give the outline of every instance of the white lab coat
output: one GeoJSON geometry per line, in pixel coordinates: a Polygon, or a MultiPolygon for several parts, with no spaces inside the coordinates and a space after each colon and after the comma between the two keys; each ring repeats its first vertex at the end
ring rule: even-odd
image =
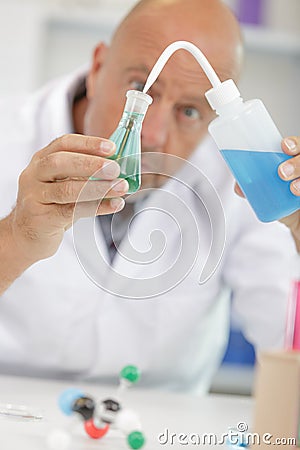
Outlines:
{"type": "MultiPolygon", "coordinates": [[[[0,302],[0,371],[63,377],[96,377],[104,381],[116,376],[122,366],[129,363],[138,365],[143,373],[142,386],[151,385],[174,389],[207,389],[212,375],[219,364],[227,342],[229,319],[229,295],[232,294],[233,306],[242,323],[246,337],[260,348],[274,347],[282,345],[288,289],[289,260],[294,251],[292,239],[283,225],[259,223],[245,200],[238,198],[233,191],[233,180],[212,142],[207,138],[191,159],[212,182],[219,194],[224,210],[226,222],[226,242],[222,260],[213,276],[205,284],[199,285],[198,280],[210,248],[211,228],[204,209],[195,204],[194,194],[170,181],[165,186],[165,192],[154,192],[143,204],[147,211],[138,215],[133,224],[129,243],[125,240],[115,258],[113,268],[108,268],[104,261],[109,257],[99,225],[94,227],[95,239],[90,239],[93,230],[90,219],[79,221],[75,228],[76,251],[79,255],[80,264],[74,249],[72,230],[66,232],[62,245],[54,256],[30,267],[3,295],[0,302]],[[152,234],[153,243],[163,249],[163,232],[167,240],[166,248],[156,260],[148,264],[136,264],[129,259],[134,249],[142,253],[150,250],[149,238],[153,230],[160,230],[152,234]],[[113,295],[112,291],[127,297],[133,295],[138,297],[164,290],[168,291],[154,298],[134,300],[113,295]],[[174,272],[164,280],[159,275],[170,270],[180,251],[183,256],[174,272]],[[173,222],[163,210],[177,216],[173,222]],[[94,258],[95,243],[101,255],[94,258]],[[192,212],[190,225],[188,209],[192,212]],[[174,284],[181,279],[175,288],[169,289],[174,284]],[[179,271],[185,265],[189,270],[179,271]],[[195,258],[195,246],[199,251],[195,258]],[[177,226],[176,219],[183,221],[177,226]]],[[[52,82],[24,103],[21,107],[4,101],[1,105],[1,170],[0,189],[1,195],[0,216],[5,216],[15,204],[18,176],[35,152],[58,136],[73,131],[69,112],[77,74],[52,82]]],[[[189,172],[185,172],[189,184],[201,193],[207,188],[189,172]]],[[[218,235],[218,226],[222,227],[222,218],[217,210],[214,220],[214,233],[218,235]]]]}

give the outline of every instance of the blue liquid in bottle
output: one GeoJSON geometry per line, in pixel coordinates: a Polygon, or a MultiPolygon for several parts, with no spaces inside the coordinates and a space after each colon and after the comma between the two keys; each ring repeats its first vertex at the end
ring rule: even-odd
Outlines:
{"type": "Polygon", "coordinates": [[[294,196],[290,190],[290,183],[282,180],[277,173],[278,165],[291,157],[283,153],[240,150],[231,150],[225,149],[220,151],[230,168],[246,197],[249,201],[259,219],[264,222],[270,222],[286,216],[300,208],[300,197],[294,196]]]}

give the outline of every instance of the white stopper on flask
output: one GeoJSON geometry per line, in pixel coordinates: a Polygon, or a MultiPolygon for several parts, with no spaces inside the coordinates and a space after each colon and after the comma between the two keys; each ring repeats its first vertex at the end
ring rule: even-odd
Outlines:
{"type": "Polygon", "coordinates": [[[126,94],[127,100],[125,106],[125,111],[129,113],[145,114],[146,113],[149,106],[153,101],[152,97],[151,96],[140,91],[134,90],[129,90],[126,94]]]}

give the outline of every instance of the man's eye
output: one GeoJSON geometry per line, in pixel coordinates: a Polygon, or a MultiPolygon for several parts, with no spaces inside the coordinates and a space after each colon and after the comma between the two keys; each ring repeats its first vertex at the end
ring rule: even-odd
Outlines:
{"type": "Polygon", "coordinates": [[[130,88],[134,90],[143,91],[143,90],[145,83],[140,81],[135,80],[130,82],[130,88]]]}
{"type": "Polygon", "coordinates": [[[192,107],[184,107],[182,110],[183,113],[185,117],[189,119],[196,120],[201,118],[199,111],[196,108],[192,107]]]}

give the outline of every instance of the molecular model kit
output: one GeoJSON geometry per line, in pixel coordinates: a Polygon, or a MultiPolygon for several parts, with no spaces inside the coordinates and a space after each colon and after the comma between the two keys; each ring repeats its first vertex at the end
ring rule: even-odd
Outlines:
{"type": "MultiPolygon", "coordinates": [[[[137,383],[140,377],[140,372],[136,366],[128,365],[123,368],[119,375],[119,385],[115,395],[100,399],[96,399],[88,395],[81,390],[76,388],[69,388],[62,392],[58,400],[59,407],[63,414],[70,416],[77,416],[82,423],[86,435],[92,439],[109,439],[110,433],[108,433],[111,428],[122,432],[127,443],[128,448],[133,449],[141,449],[145,443],[145,437],[142,430],[139,418],[135,411],[125,408],[121,401],[124,390],[137,383]]],[[[71,448],[72,434],[64,429],[51,430],[47,437],[47,448],[50,450],[68,450],[71,448]]]]}

